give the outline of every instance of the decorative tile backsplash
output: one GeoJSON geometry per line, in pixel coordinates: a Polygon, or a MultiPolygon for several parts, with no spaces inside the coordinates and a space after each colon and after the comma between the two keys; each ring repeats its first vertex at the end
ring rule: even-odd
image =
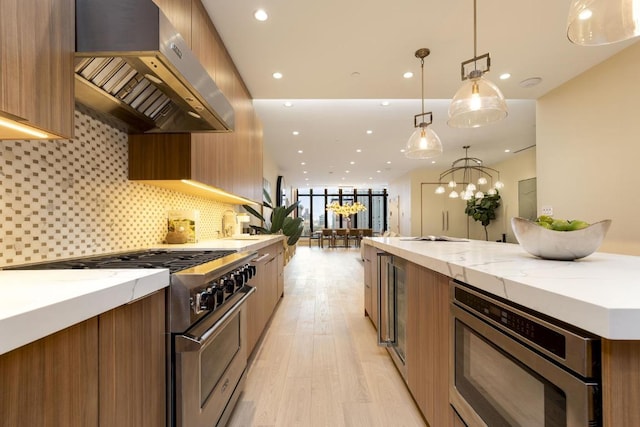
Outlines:
{"type": "Polygon", "coordinates": [[[115,123],[77,104],[75,115],[75,138],[71,140],[47,141],[24,140],[16,141],[0,141],[0,266],[10,265],[144,248],[162,243],[167,230],[167,211],[180,209],[198,210],[200,214],[198,233],[201,240],[216,238],[221,227],[223,213],[228,209],[234,210],[234,206],[221,203],[135,182],[128,181],[128,158],[127,134],[115,123]]]}

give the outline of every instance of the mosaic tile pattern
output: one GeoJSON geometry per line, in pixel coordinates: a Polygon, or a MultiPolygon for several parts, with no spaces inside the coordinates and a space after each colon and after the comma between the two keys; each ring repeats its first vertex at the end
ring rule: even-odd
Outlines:
{"type": "Polygon", "coordinates": [[[202,240],[216,238],[220,230],[224,211],[235,207],[229,205],[127,180],[127,135],[117,123],[77,104],[75,115],[75,138],[71,140],[47,141],[0,141],[0,266],[35,262],[150,247],[162,242],[166,233],[166,217],[169,210],[186,209],[199,211],[198,237],[202,240]]]}

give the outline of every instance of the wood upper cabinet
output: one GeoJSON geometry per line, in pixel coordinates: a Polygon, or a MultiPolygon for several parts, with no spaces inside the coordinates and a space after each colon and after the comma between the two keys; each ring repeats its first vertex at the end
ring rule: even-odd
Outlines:
{"type": "Polygon", "coordinates": [[[407,383],[410,391],[429,424],[433,426],[447,426],[450,420],[450,410],[448,394],[449,382],[449,294],[448,277],[412,263],[407,263],[406,275],[407,309],[406,348],[407,383]]]}
{"type": "Polygon", "coordinates": [[[171,23],[181,35],[189,47],[192,47],[192,14],[191,10],[192,6],[192,0],[152,0],[162,11],[167,17],[171,23]]]}
{"type": "MultiPolygon", "coordinates": [[[[188,9],[191,14],[191,43],[193,51],[233,107],[235,114],[235,127],[232,132],[224,133],[160,134],[130,135],[129,179],[138,180],[160,181],[190,179],[221,189],[229,193],[255,201],[262,201],[263,157],[262,129],[253,107],[252,99],[205,10],[200,0],[190,0],[188,9]]],[[[186,2],[177,0],[156,0],[160,7],[165,11],[165,3],[176,5],[186,2]]],[[[163,186],[182,191],[186,189],[165,182],[163,186]]]]}
{"type": "Polygon", "coordinates": [[[1,427],[64,426],[98,426],[98,318],[93,318],[0,356],[0,423],[1,427]]]}
{"type": "MultiPolygon", "coordinates": [[[[72,138],[74,134],[74,115],[73,66],[75,46],[75,0],[41,0],[37,1],[9,0],[2,0],[2,13],[0,13],[0,117],[4,116],[53,134],[52,138],[72,138]]],[[[0,138],[12,137],[0,129],[0,138]]]]}

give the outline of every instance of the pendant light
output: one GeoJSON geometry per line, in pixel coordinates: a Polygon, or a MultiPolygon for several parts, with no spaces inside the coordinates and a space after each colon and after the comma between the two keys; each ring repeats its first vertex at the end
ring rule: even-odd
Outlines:
{"type": "Polygon", "coordinates": [[[503,95],[497,86],[482,76],[490,70],[490,58],[489,53],[479,56],[477,54],[477,35],[476,0],[474,0],[474,19],[473,23],[474,33],[474,57],[461,63],[461,81],[466,81],[456,93],[449,107],[449,126],[456,128],[470,128],[483,126],[507,117],[507,106],[503,95]],[[466,72],[466,66],[470,66],[470,71],[466,72]],[[486,63],[482,66],[483,59],[486,63]]]}
{"type": "Polygon", "coordinates": [[[569,12],[567,30],[567,37],[573,44],[588,46],[604,45],[626,40],[640,35],[640,0],[573,0],[569,12]]]}
{"type": "Polygon", "coordinates": [[[415,130],[407,142],[405,150],[405,156],[409,158],[422,159],[431,158],[441,155],[443,150],[442,145],[439,137],[432,129],[428,127],[432,122],[432,112],[424,113],[424,58],[430,54],[430,50],[426,48],[421,48],[415,52],[415,56],[421,60],[422,98],[422,113],[414,116],[414,124],[415,130]],[[418,125],[418,118],[422,121],[418,125]]]}

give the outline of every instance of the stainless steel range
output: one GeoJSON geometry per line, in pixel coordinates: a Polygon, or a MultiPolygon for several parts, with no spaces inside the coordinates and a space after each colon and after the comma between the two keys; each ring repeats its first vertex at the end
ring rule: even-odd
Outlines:
{"type": "Polygon", "coordinates": [[[168,330],[167,341],[167,373],[170,386],[168,392],[168,424],[177,427],[209,427],[225,425],[243,388],[247,361],[246,340],[246,322],[245,301],[256,290],[248,284],[257,272],[253,263],[258,253],[212,250],[146,250],[12,267],[12,269],[73,269],[168,268],[171,274],[167,305],[168,330]]]}

